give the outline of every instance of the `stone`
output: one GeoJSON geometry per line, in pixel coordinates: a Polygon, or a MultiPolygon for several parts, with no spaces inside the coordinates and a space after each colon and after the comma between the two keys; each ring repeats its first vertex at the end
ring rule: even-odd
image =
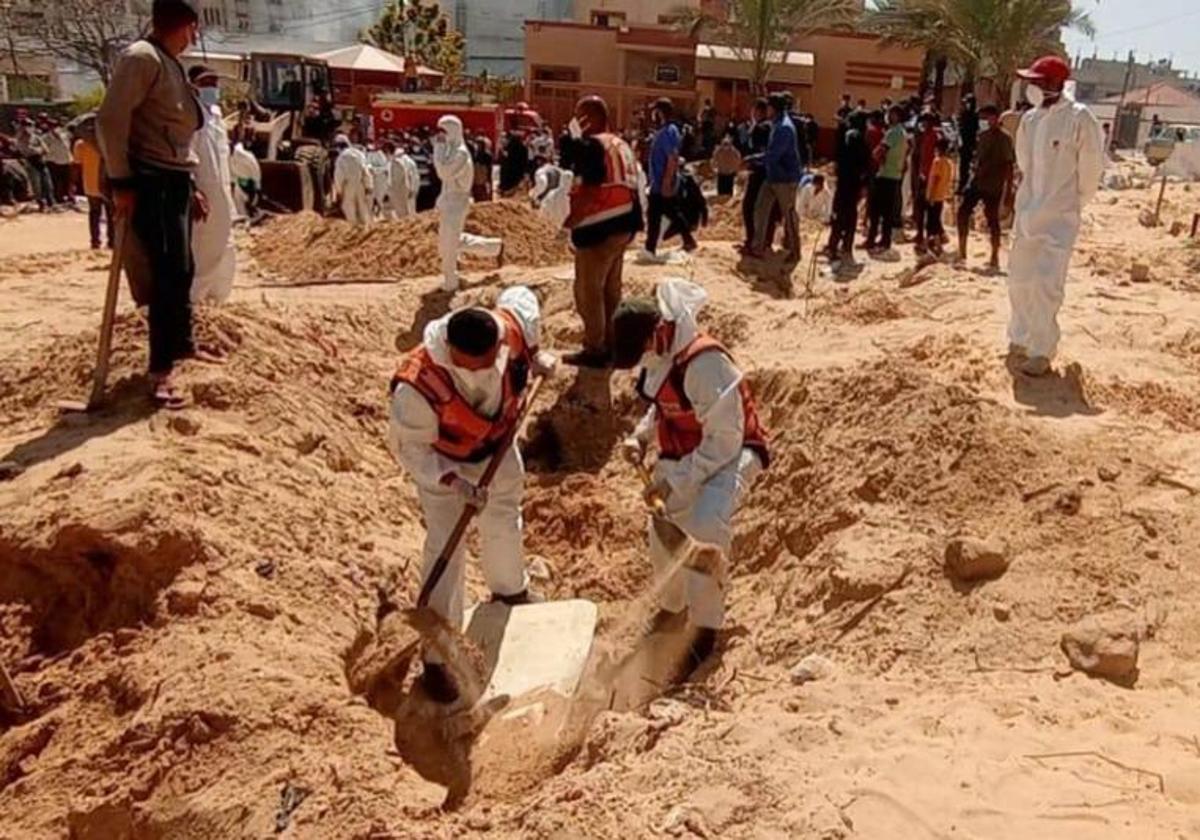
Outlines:
{"type": "Polygon", "coordinates": [[[1098,478],[1102,481],[1109,483],[1116,481],[1121,476],[1121,470],[1117,468],[1106,465],[1102,465],[1097,468],[1098,478]]]}
{"type": "Polygon", "coordinates": [[[791,681],[796,685],[802,685],[809,682],[826,679],[834,673],[835,668],[832,661],[818,654],[809,654],[793,667],[790,672],[791,681]]]}
{"type": "Polygon", "coordinates": [[[202,581],[183,581],[172,587],[167,593],[167,607],[170,612],[179,616],[192,616],[198,613],[203,597],[205,585],[202,581]]]}
{"type": "Polygon", "coordinates": [[[498,602],[479,604],[467,613],[465,634],[481,651],[490,671],[480,703],[484,703],[503,695],[514,698],[547,688],[568,697],[575,693],[592,650],[598,614],[596,604],[579,598],[510,607],[498,602]]]}
{"type": "Polygon", "coordinates": [[[974,582],[998,578],[1006,572],[1009,562],[1003,547],[996,542],[968,537],[960,537],[951,540],[947,545],[945,551],[945,570],[950,577],[961,582],[974,582]]]}
{"type": "Polygon", "coordinates": [[[0,461],[0,481],[6,481],[14,479],[24,471],[24,467],[19,463],[12,461],[0,461]]]}
{"type": "Polygon", "coordinates": [[[1149,283],[1151,278],[1150,270],[1150,266],[1146,263],[1135,261],[1131,264],[1130,274],[1130,280],[1135,283],[1149,283]]]}
{"type": "Polygon", "coordinates": [[[199,419],[187,414],[174,414],[168,420],[167,425],[169,429],[177,434],[184,436],[194,436],[199,432],[201,425],[199,419]]]}
{"type": "Polygon", "coordinates": [[[1139,641],[1136,627],[1111,620],[1103,621],[1090,616],[1063,634],[1061,641],[1061,648],[1073,668],[1098,678],[1104,679],[1125,687],[1131,687],[1138,679],[1138,667],[1139,641]]]}
{"type": "Polygon", "coordinates": [[[551,581],[554,575],[553,568],[549,562],[544,558],[536,555],[532,555],[528,558],[527,565],[527,573],[532,580],[544,583],[551,581]]]}
{"type": "Polygon", "coordinates": [[[75,462],[70,465],[60,470],[54,477],[54,479],[72,479],[82,475],[85,469],[82,463],[75,462]]]}
{"type": "Polygon", "coordinates": [[[1169,232],[1172,237],[1177,237],[1183,234],[1186,228],[1185,224],[1182,221],[1176,220],[1171,225],[1169,232]]]}
{"type": "Polygon", "coordinates": [[[1011,608],[1008,604],[1002,603],[993,604],[993,615],[996,620],[1000,622],[1007,622],[1011,617],[1011,608]]]}
{"type": "Polygon", "coordinates": [[[1141,225],[1145,227],[1157,227],[1157,220],[1154,213],[1148,209],[1142,209],[1138,215],[1138,220],[1141,225]]]}

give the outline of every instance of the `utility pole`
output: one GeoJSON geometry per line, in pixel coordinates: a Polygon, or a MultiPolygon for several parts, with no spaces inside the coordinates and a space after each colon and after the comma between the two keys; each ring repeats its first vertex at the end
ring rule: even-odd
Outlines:
{"type": "Polygon", "coordinates": [[[1117,107],[1116,113],[1109,139],[1109,151],[1115,150],[1116,142],[1117,137],[1120,132],[1122,112],[1124,107],[1126,96],[1130,86],[1134,65],[1134,51],[1131,49],[1128,54],[1126,69],[1119,103],[1117,107]]]}

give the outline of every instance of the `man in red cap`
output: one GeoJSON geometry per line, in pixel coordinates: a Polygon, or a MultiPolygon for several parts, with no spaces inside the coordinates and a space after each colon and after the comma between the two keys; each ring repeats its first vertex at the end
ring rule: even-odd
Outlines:
{"type": "Polygon", "coordinates": [[[1081,212],[1098,190],[1103,164],[1103,136],[1095,115],[1063,91],[1071,72],[1069,63],[1057,56],[1045,56],[1018,73],[1027,82],[1026,97],[1034,107],[1023,115],[1016,138],[1016,158],[1022,178],[1015,202],[1015,218],[1008,279],[1011,308],[1009,327],[1010,355],[1023,358],[1021,371],[1037,377],[1048,373],[1060,336],[1057,315],[1063,302],[1069,262],[1080,227],[1081,212]]]}

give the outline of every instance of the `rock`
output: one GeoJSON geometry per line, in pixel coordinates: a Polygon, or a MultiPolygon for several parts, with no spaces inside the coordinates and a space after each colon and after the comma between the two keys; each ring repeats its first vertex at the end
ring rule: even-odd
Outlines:
{"type": "Polygon", "coordinates": [[[677,805],[669,812],[663,825],[660,830],[673,837],[694,836],[701,838],[707,838],[711,836],[702,814],[696,809],[690,806],[677,805]]]}
{"type": "Polygon", "coordinates": [[[1183,234],[1186,228],[1185,224],[1182,221],[1176,220],[1171,225],[1169,230],[1170,236],[1177,237],[1183,234]]]}
{"type": "Polygon", "coordinates": [[[199,419],[187,414],[174,414],[168,420],[167,425],[170,430],[178,434],[185,436],[193,436],[199,432],[201,425],[199,419]]]}
{"type": "Polygon", "coordinates": [[[799,685],[818,680],[826,679],[834,673],[835,667],[832,661],[818,654],[811,654],[806,656],[795,666],[790,671],[791,680],[794,684],[799,685]]]}
{"type": "Polygon", "coordinates": [[[245,610],[252,615],[267,620],[271,620],[278,615],[279,609],[273,605],[261,600],[247,601],[244,605],[245,610]]]}
{"type": "Polygon", "coordinates": [[[1061,648],[1074,668],[1095,677],[1102,678],[1125,687],[1131,687],[1138,678],[1138,664],[1139,643],[1136,628],[1110,621],[1104,622],[1093,617],[1086,619],[1063,634],[1061,648]]]}
{"type": "Polygon", "coordinates": [[[0,481],[6,481],[14,479],[24,471],[24,467],[16,462],[12,461],[0,461],[0,481]]]}
{"type": "Polygon", "coordinates": [[[1009,564],[1003,547],[994,541],[965,537],[951,539],[945,550],[945,569],[948,575],[961,582],[972,582],[993,579],[1004,574],[1009,564]]]}
{"type": "Polygon", "coordinates": [[[171,613],[181,616],[192,616],[198,613],[203,597],[205,585],[202,581],[185,581],[175,585],[167,593],[167,607],[171,613]]]}
{"type": "Polygon", "coordinates": [[[54,476],[54,479],[72,479],[82,474],[85,470],[81,462],[75,462],[61,470],[54,476]]]}
{"type": "Polygon", "coordinates": [[[532,580],[543,582],[547,582],[551,581],[554,575],[553,567],[544,557],[533,555],[529,557],[527,564],[527,573],[532,580]]]}
{"type": "Polygon", "coordinates": [[[1132,263],[1130,271],[1130,280],[1135,283],[1147,283],[1151,280],[1150,271],[1150,266],[1145,263],[1136,261],[1132,263]]]}
{"type": "Polygon", "coordinates": [[[1153,212],[1148,209],[1142,209],[1138,215],[1138,220],[1141,225],[1145,227],[1157,227],[1157,221],[1153,212]]]}
{"type": "Polygon", "coordinates": [[[139,635],[138,631],[131,628],[117,628],[113,634],[114,647],[119,650],[123,650],[129,647],[138,639],[139,635]]]}
{"type": "Polygon", "coordinates": [[[1097,468],[1097,474],[1100,480],[1109,483],[1116,481],[1121,474],[1121,470],[1117,468],[1105,465],[1102,465],[1097,468]]]}
{"type": "Polygon", "coordinates": [[[1067,516],[1072,516],[1076,515],[1080,512],[1082,505],[1082,494],[1080,490],[1076,488],[1072,488],[1065,491],[1059,495],[1055,502],[1055,509],[1067,516]]]}
{"type": "Polygon", "coordinates": [[[1008,604],[1002,603],[998,603],[993,606],[993,615],[996,620],[1002,622],[1007,622],[1011,617],[1011,608],[1008,604]]]}

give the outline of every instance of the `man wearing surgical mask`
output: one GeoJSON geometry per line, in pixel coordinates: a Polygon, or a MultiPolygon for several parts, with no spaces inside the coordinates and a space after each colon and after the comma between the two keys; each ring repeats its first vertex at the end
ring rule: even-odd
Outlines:
{"type": "MultiPolygon", "coordinates": [[[[428,577],[464,509],[469,505],[479,511],[480,557],[483,574],[493,599],[512,606],[531,602],[523,560],[521,507],[524,478],[523,461],[516,445],[498,453],[499,446],[518,421],[523,394],[534,377],[553,375],[558,360],[540,349],[540,308],[536,296],[525,286],[512,286],[499,295],[495,310],[468,307],[431,322],[425,329],[423,343],[402,361],[392,382],[388,448],[416,485],[427,530],[422,578],[428,577]],[[493,456],[502,459],[488,489],[477,486],[493,456]]],[[[462,627],[465,545],[460,542],[428,604],[455,628],[462,627]]],[[[436,652],[426,650],[422,686],[435,702],[453,703],[459,692],[436,652]]]]}
{"type": "Polygon", "coordinates": [[[442,186],[436,205],[440,216],[439,227],[439,254],[442,262],[444,291],[455,292],[460,288],[457,266],[460,253],[496,259],[502,262],[503,244],[501,239],[479,236],[463,232],[471,200],[471,192],[474,181],[474,160],[465,142],[461,120],[452,114],[439,119],[434,143],[433,164],[442,186]]]}
{"type": "Polygon", "coordinates": [[[208,218],[192,225],[192,251],[195,264],[195,273],[191,293],[192,302],[223,303],[231,293],[236,271],[236,249],[232,234],[235,211],[230,166],[230,145],[220,106],[220,88],[217,74],[206,67],[198,65],[190,68],[188,75],[205,110],[203,127],[194,135],[192,145],[198,161],[195,177],[197,187],[208,196],[210,206],[208,218]]]}
{"type": "Polygon", "coordinates": [[[1008,332],[1010,357],[1026,375],[1041,376],[1049,372],[1061,336],[1056,316],[1063,303],[1068,269],[1081,221],[1081,212],[1097,192],[1103,168],[1103,137],[1099,122],[1086,107],[1075,102],[1063,89],[1072,72],[1069,63],[1057,56],[1045,56],[1018,74],[1028,82],[1026,97],[1034,107],[1022,116],[1015,143],[1017,165],[1022,177],[1015,201],[1015,216],[1008,282],[1011,310],[1008,332]]]}

